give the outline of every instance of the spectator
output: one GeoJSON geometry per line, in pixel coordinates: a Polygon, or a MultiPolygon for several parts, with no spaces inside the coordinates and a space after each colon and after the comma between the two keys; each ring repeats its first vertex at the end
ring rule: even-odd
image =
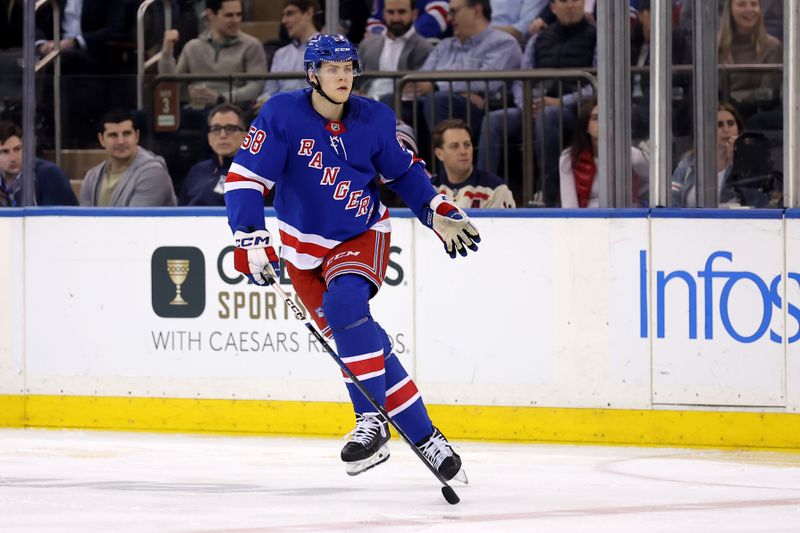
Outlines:
{"type": "Polygon", "coordinates": [[[179,199],[179,205],[190,206],[224,206],[224,183],[233,158],[243,141],[247,125],[242,110],[231,104],[219,104],[209,113],[207,138],[214,156],[193,166],[184,180],[179,199]]]}
{"type": "MultiPolygon", "coordinates": [[[[454,36],[442,40],[432,51],[421,68],[422,71],[467,71],[510,70],[519,69],[522,55],[517,41],[507,33],[491,27],[490,23],[492,12],[489,0],[452,0],[450,4],[450,17],[453,27],[454,36]]],[[[431,82],[420,82],[404,86],[404,96],[407,100],[427,95],[431,98],[422,100],[423,113],[430,132],[439,120],[447,117],[466,118],[468,123],[480,124],[486,107],[501,100],[506,87],[505,83],[500,81],[489,82],[487,95],[484,82],[470,84],[463,82],[439,82],[435,85],[431,82]]],[[[411,123],[411,116],[405,116],[404,120],[411,123]]],[[[408,113],[410,106],[405,106],[404,115],[408,113]]]]}
{"type": "MultiPolygon", "coordinates": [[[[546,29],[551,23],[556,22],[557,18],[554,13],[549,4],[548,4],[539,12],[531,23],[528,28],[528,34],[532,36],[537,34],[542,30],[546,29]]],[[[584,12],[587,19],[593,24],[595,24],[596,18],[596,6],[594,0],[584,0],[584,12]]],[[[631,0],[632,5],[636,0],[631,0]]]]}
{"type": "MultiPolygon", "coordinates": [[[[743,131],[743,121],[733,106],[721,101],[718,106],[717,141],[717,167],[720,204],[739,205],[729,179],[734,157],[734,147],[736,139],[743,131]]],[[[691,151],[683,156],[672,176],[672,207],[697,207],[696,190],[697,177],[696,166],[696,155],[691,151]]]]}
{"type": "MultiPolygon", "coordinates": [[[[62,84],[62,123],[66,147],[92,143],[99,116],[105,111],[108,99],[118,97],[117,91],[108,90],[108,81],[104,84],[98,76],[118,71],[117,62],[113,59],[111,43],[122,41],[132,42],[132,33],[125,26],[125,2],[111,2],[107,0],[61,0],[61,32],[60,49],[62,84]]],[[[40,56],[45,56],[55,49],[52,5],[48,1],[37,13],[35,42],[40,56]]],[[[52,89],[52,84],[45,84],[45,89],[41,102],[41,115],[46,118],[48,128],[53,128],[54,115],[52,89]]]]}
{"type": "MultiPolygon", "coordinates": [[[[549,5],[546,5],[533,20],[528,28],[529,35],[535,35],[540,31],[548,27],[548,25],[556,21],[556,17],[549,5]]],[[[596,24],[597,14],[597,2],[594,0],[584,0],[584,12],[587,20],[593,24],[596,24]]],[[[629,18],[633,24],[635,22],[638,10],[641,3],[639,0],[630,0],[629,18]]]]}
{"type": "MultiPolygon", "coordinates": [[[[719,35],[719,65],[733,64],[782,63],[782,45],[780,41],[767,33],[761,9],[761,0],[726,0],[723,10],[719,35]]],[[[728,88],[726,93],[746,118],[757,111],[765,111],[777,104],[781,82],[781,73],[777,71],[767,73],[753,72],[735,72],[723,73],[720,88],[728,88]]]]}
{"type": "MultiPolygon", "coordinates": [[[[784,23],[783,18],[783,0],[761,0],[761,7],[767,32],[780,40],[783,40],[784,23]]],[[[675,26],[679,26],[686,34],[691,34],[693,23],[693,0],[674,0],[673,19],[675,26]]],[[[722,14],[726,0],[718,0],[719,4],[719,13],[722,14]]]]}
{"type": "MultiPolygon", "coordinates": [[[[605,183],[605,176],[599,172],[599,109],[595,99],[582,105],[570,146],[562,152],[559,162],[559,173],[561,204],[563,208],[600,208],[599,195],[601,185],[605,183]]],[[[649,162],[648,154],[641,148],[631,147],[631,157],[633,174],[632,205],[645,206],[649,204],[649,191],[648,184],[649,170],[648,166],[649,162]]]]}
{"type": "MultiPolygon", "coordinates": [[[[583,0],[550,0],[550,6],[556,17],[556,21],[530,39],[525,49],[522,69],[548,68],[584,68],[596,66],[596,28],[585,16],[583,0]]],[[[535,154],[544,160],[543,193],[545,206],[554,206],[558,204],[558,164],[561,140],[570,138],[576,118],[579,101],[583,96],[577,93],[577,82],[553,80],[537,83],[533,102],[534,136],[535,154]],[[563,131],[559,130],[563,119],[563,131]]],[[[499,167],[504,128],[505,110],[490,112],[483,123],[479,153],[479,167],[496,173],[499,167]]],[[[508,110],[508,136],[518,135],[521,130],[522,84],[518,82],[514,86],[514,100],[517,108],[508,110]]],[[[583,86],[584,91],[592,91],[588,83],[583,86]]]]}
{"type": "MultiPolygon", "coordinates": [[[[208,20],[208,29],[185,45],[176,64],[174,57],[174,47],[180,36],[178,30],[167,30],[164,35],[162,54],[158,64],[158,73],[224,74],[228,75],[245,74],[266,74],[266,60],[262,44],[254,37],[240,31],[242,19],[242,6],[240,0],[206,0],[206,13],[208,20]]],[[[190,106],[196,109],[208,109],[220,103],[227,102],[244,106],[254,101],[263,90],[263,82],[258,80],[234,82],[234,87],[229,91],[229,81],[211,81],[190,84],[188,88],[190,106]]]]}
{"type": "Polygon", "coordinates": [[[492,14],[491,24],[497,29],[507,32],[519,42],[524,44],[528,39],[530,35],[529,30],[535,18],[548,4],[548,0],[491,0],[492,14]]]}
{"type": "MultiPolygon", "coordinates": [[[[450,0],[416,0],[417,11],[419,15],[415,21],[414,26],[417,33],[424,38],[431,39],[436,39],[444,37],[448,29],[448,15],[451,11],[450,0]]],[[[386,30],[385,19],[381,17],[384,13],[384,0],[374,0],[372,13],[368,19],[365,36],[383,34],[386,30]]]]}
{"type": "Polygon", "coordinates": [[[435,128],[432,136],[436,158],[442,163],[438,174],[432,177],[432,183],[438,192],[446,195],[462,208],[515,208],[515,203],[511,191],[500,177],[476,168],[473,164],[473,144],[467,123],[460,119],[448,119],[441,121],[435,128]]]}
{"type": "MultiPolygon", "coordinates": [[[[22,205],[22,173],[23,155],[22,132],[20,127],[10,121],[0,121],[0,207],[16,207],[22,205]]],[[[77,200],[71,188],[69,179],[61,168],[45,160],[34,158],[34,185],[35,197],[33,205],[43,206],[50,205],[77,205],[77,200]]]]}
{"type": "Polygon", "coordinates": [[[101,120],[101,130],[98,134],[98,140],[109,156],[106,161],[90,169],[85,176],[80,192],[80,206],[142,207],[169,206],[176,206],[176,199],[164,159],[143,148],[138,146],[139,131],[135,126],[132,113],[121,110],[113,110],[106,113],[101,120]]]}
{"type": "MultiPolygon", "coordinates": [[[[286,29],[291,42],[276,51],[272,61],[271,72],[302,72],[303,60],[308,40],[319,31],[315,15],[320,11],[320,6],[317,0],[285,0],[281,18],[281,22],[286,29]]],[[[291,79],[289,80],[267,80],[264,90],[258,98],[256,104],[258,108],[270,97],[276,93],[304,88],[306,84],[305,79],[291,79]]]]}
{"type": "MultiPolygon", "coordinates": [[[[382,35],[370,35],[363,40],[359,47],[359,54],[364,72],[385,71],[417,70],[423,65],[434,46],[418,34],[412,25],[417,18],[418,10],[413,7],[413,0],[385,0],[383,14],[383,19],[386,23],[386,32],[382,35]]],[[[370,97],[381,100],[393,107],[394,80],[389,78],[370,78],[360,84],[360,91],[370,97]]]]}
{"type": "MultiPolygon", "coordinates": [[[[636,140],[649,138],[650,77],[648,72],[635,72],[633,76],[632,93],[632,137],[636,140]]],[[[637,67],[649,66],[651,57],[650,51],[651,15],[650,0],[639,0],[637,21],[631,31],[631,58],[632,66],[637,67]]],[[[673,134],[678,135],[689,135],[692,127],[691,94],[691,81],[690,76],[678,73],[673,76],[673,134]]],[[[690,65],[692,60],[689,41],[680,29],[674,27],[672,35],[672,65],[690,65]]]]}

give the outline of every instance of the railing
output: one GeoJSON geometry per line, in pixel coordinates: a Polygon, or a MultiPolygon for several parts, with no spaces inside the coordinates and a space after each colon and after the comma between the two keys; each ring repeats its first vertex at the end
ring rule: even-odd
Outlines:
{"type": "MultiPolygon", "coordinates": [[[[596,92],[597,88],[596,69],[576,70],[548,69],[537,69],[529,71],[438,72],[369,72],[362,75],[364,79],[390,78],[395,81],[395,107],[399,117],[403,103],[402,90],[405,85],[421,81],[446,82],[465,81],[469,82],[469,92],[486,92],[490,81],[503,81],[509,84],[514,81],[521,81],[523,86],[523,107],[521,111],[523,117],[532,117],[532,105],[534,89],[546,80],[578,80],[579,90],[582,80],[596,92]]],[[[518,204],[522,206],[540,205],[534,194],[534,189],[542,190],[544,183],[544,159],[535,160],[533,145],[533,120],[522,120],[522,201],[518,204]],[[535,163],[539,163],[538,181],[534,179],[536,167],[535,163]]],[[[155,83],[171,81],[191,82],[196,81],[227,81],[229,98],[237,81],[264,80],[303,79],[305,75],[301,73],[275,72],[264,74],[253,75],[168,74],[155,76],[155,83]]],[[[719,69],[723,76],[733,72],[771,72],[783,70],[783,65],[778,64],[720,65],[719,69]]],[[[509,180],[509,142],[503,140],[502,154],[505,179],[509,180]]],[[[691,65],[675,65],[672,70],[674,75],[691,73],[691,65]]],[[[650,74],[649,67],[631,67],[632,74],[650,74]]],[[[506,94],[502,93],[500,109],[508,109],[512,107],[506,94]]],[[[503,125],[504,139],[508,134],[507,113],[503,125]]],[[[418,116],[415,109],[412,126],[417,131],[418,116]]],[[[544,125],[540,120],[538,134],[544,135],[544,125]]],[[[416,109],[418,103],[416,98],[411,104],[416,109]]],[[[437,161],[431,160],[430,165],[435,168],[437,161]]],[[[563,130],[563,118],[559,125],[559,130],[563,130]]],[[[665,175],[664,179],[670,180],[672,175],[665,175]]],[[[452,91],[448,91],[452,103],[452,91]]]]}
{"type": "Polygon", "coordinates": [[[159,61],[163,52],[158,52],[145,61],[145,42],[144,19],[146,12],[155,2],[160,1],[164,7],[165,23],[165,28],[170,29],[172,25],[172,8],[170,0],[145,0],[139,7],[137,11],[137,105],[138,109],[143,109],[144,78],[146,71],[159,61]]]}
{"type": "MultiPolygon", "coordinates": [[[[483,83],[487,94],[489,81],[503,81],[507,83],[522,81],[522,91],[521,123],[523,160],[522,179],[522,206],[536,206],[541,204],[534,197],[534,172],[533,121],[527,117],[533,117],[532,105],[533,99],[532,83],[538,80],[540,85],[547,80],[559,80],[559,97],[562,87],[561,83],[565,80],[578,80],[577,92],[582,93],[581,79],[591,86],[596,95],[597,88],[597,78],[586,70],[566,69],[536,69],[527,71],[436,72],[417,72],[403,76],[396,84],[395,95],[395,108],[399,112],[402,105],[402,92],[405,85],[423,81],[438,82],[448,82],[450,87],[449,94],[449,110],[452,115],[452,81],[468,81],[467,102],[472,92],[472,83],[483,83]]],[[[506,182],[508,180],[508,117],[506,111],[503,122],[503,152],[506,182]]],[[[544,158],[540,158],[541,168],[539,175],[539,191],[544,190],[544,158]]],[[[416,132],[418,99],[412,100],[413,126],[416,132]]],[[[503,91],[501,96],[503,104],[500,109],[508,110],[507,91],[503,91]]],[[[540,136],[544,136],[544,120],[538,122],[540,136]]],[[[467,124],[471,123],[471,106],[467,106],[467,124]]],[[[563,113],[559,121],[559,137],[563,129],[563,113]]]]}
{"type": "MultiPolygon", "coordinates": [[[[400,97],[403,85],[420,81],[467,81],[471,83],[481,83],[488,87],[489,81],[522,82],[523,98],[522,117],[532,117],[532,103],[533,97],[532,82],[539,80],[541,84],[546,80],[578,80],[578,90],[581,90],[580,80],[584,80],[596,93],[597,87],[596,77],[586,70],[537,69],[530,71],[435,72],[372,72],[363,74],[362,78],[390,78],[395,80],[395,106],[399,117],[402,104],[400,97]]],[[[233,74],[229,75],[197,74],[160,74],[155,77],[154,87],[163,82],[228,81],[228,100],[231,97],[234,85],[238,81],[263,80],[304,79],[304,73],[275,72],[264,74],[233,74]]],[[[534,175],[533,126],[531,120],[522,120],[523,173],[522,182],[522,201],[519,205],[528,206],[540,205],[534,199],[534,175]]],[[[503,147],[505,166],[505,177],[508,182],[508,145],[504,140],[503,147]]],[[[505,91],[502,96],[502,109],[509,109],[509,100],[505,91]]],[[[543,189],[545,176],[543,170],[539,173],[539,190],[543,189]]],[[[503,127],[504,137],[507,137],[508,125],[506,115],[503,127]]],[[[540,135],[544,135],[543,125],[540,120],[540,135]]],[[[559,126],[559,136],[563,128],[563,119],[559,126]]],[[[413,127],[417,132],[416,112],[413,127]]],[[[432,169],[436,166],[435,161],[431,161],[432,169]]],[[[543,169],[544,159],[540,158],[543,169]]]]}
{"type": "Polygon", "coordinates": [[[37,11],[43,6],[49,2],[53,13],[53,37],[54,49],[36,63],[34,72],[38,73],[48,65],[54,61],[54,75],[53,79],[54,89],[54,133],[55,161],[57,165],[61,165],[61,139],[62,135],[61,128],[61,27],[61,9],[58,0],[38,0],[35,5],[35,11],[37,11]]]}

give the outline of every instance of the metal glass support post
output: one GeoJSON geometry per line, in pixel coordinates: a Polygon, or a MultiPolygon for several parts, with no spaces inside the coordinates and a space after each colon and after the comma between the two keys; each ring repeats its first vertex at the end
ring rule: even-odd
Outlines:
{"type": "MultiPolygon", "coordinates": [[[[523,80],[522,103],[522,138],[523,160],[523,182],[522,186],[523,196],[522,206],[527,207],[532,207],[532,202],[534,198],[534,166],[535,166],[533,133],[532,93],[531,80],[523,80]]],[[[545,183],[542,178],[541,183],[545,183]]]]}
{"type": "Polygon", "coordinates": [[[672,110],[672,30],[671,26],[672,6],[670,2],[656,2],[651,11],[652,21],[652,30],[650,42],[651,53],[650,78],[650,137],[652,145],[650,164],[650,176],[649,203],[651,207],[662,206],[669,206],[671,193],[671,172],[672,150],[671,124],[672,110]]]}
{"type": "Polygon", "coordinates": [[[339,34],[339,0],[328,0],[325,4],[325,31],[329,34],[339,34]]]}
{"type": "MultiPolygon", "coordinates": [[[[137,15],[137,109],[141,110],[144,109],[144,77],[145,73],[153,64],[158,62],[163,52],[160,51],[145,61],[145,37],[144,18],[147,11],[153,3],[159,0],[146,0],[138,7],[137,15]]],[[[162,4],[164,11],[165,30],[172,28],[172,3],[168,0],[160,0],[162,4]]]]}
{"type": "Polygon", "coordinates": [[[697,182],[696,190],[698,207],[717,207],[719,203],[719,192],[716,155],[718,82],[717,31],[719,17],[717,3],[704,0],[693,0],[694,18],[693,24],[694,34],[694,44],[693,59],[695,147],[697,182]]]}
{"type": "Polygon", "coordinates": [[[797,30],[800,19],[800,3],[795,0],[784,0],[784,68],[783,91],[784,137],[784,207],[800,207],[800,122],[797,117],[800,112],[800,70],[797,65],[800,60],[800,35],[797,30]]]}
{"type": "Polygon", "coordinates": [[[630,55],[630,23],[629,19],[630,7],[628,0],[609,0],[598,3],[598,37],[599,119],[600,123],[599,172],[606,177],[606,183],[600,186],[600,206],[605,207],[626,207],[631,205],[632,195],[632,186],[630,157],[631,127],[630,120],[631,84],[630,55]]]}
{"type": "Polygon", "coordinates": [[[35,63],[35,73],[39,73],[53,61],[54,64],[53,87],[54,85],[53,98],[55,162],[59,167],[61,163],[62,122],[61,103],[61,4],[56,0],[38,0],[35,4],[34,11],[36,12],[48,2],[52,11],[53,27],[53,37],[54,49],[35,63]]]}
{"type": "Polygon", "coordinates": [[[23,156],[22,175],[23,185],[22,206],[35,206],[34,171],[35,143],[35,115],[36,109],[35,86],[35,20],[35,0],[25,0],[23,8],[23,103],[22,127],[23,131],[23,156]]]}

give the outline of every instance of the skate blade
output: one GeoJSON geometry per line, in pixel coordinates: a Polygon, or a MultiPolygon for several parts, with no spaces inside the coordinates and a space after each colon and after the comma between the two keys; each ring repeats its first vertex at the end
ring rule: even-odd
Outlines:
{"type": "Polygon", "coordinates": [[[355,476],[380,464],[388,460],[390,453],[388,447],[384,444],[377,452],[367,459],[345,463],[346,465],[346,473],[351,476],[355,476]]]}
{"type": "Polygon", "coordinates": [[[457,481],[462,483],[466,485],[467,484],[469,483],[468,478],[466,472],[463,467],[462,467],[458,472],[452,479],[451,481],[457,481]]]}

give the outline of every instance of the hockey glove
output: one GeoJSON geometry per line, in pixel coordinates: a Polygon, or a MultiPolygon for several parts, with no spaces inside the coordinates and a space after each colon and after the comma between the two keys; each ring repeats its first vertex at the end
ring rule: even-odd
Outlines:
{"type": "Polygon", "coordinates": [[[444,243],[445,249],[451,258],[456,258],[456,251],[462,256],[467,256],[467,247],[475,253],[478,249],[477,245],[480,241],[479,233],[468,217],[466,213],[444,195],[437,195],[431,201],[429,206],[425,208],[425,224],[432,229],[444,243]]]}
{"type": "Polygon", "coordinates": [[[236,245],[234,252],[234,265],[236,270],[246,275],[250,281],[257,285],[264,286],[272,284],[280,275],[279,259],[272,244],[272,238],[270,232],[265,229],[248,232],[237,230],[234,234],[236,245]]]}

